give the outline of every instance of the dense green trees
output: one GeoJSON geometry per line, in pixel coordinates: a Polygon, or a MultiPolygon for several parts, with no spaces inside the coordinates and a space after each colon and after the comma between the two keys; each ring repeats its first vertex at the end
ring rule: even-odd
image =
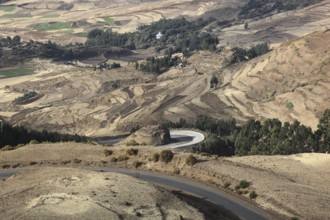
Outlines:
{"type": "Polygon", "coordinates": [[[208,116],[203,115],[199,116],[194,123],[188,123],[183,119],[176,123],[168,122],[163,125],[167,127],[180,128],[195,128],[208,133],[206,140],[200,144],[195,148],[197,151],[226,156],[235,154],[240,156],[249,155],[275,155],[280,154],[284,155],[291,154],[309,152],[330,152],[330,109],[327,109],[320,120],[317,131],[313,132],[311,128],[305,126],[296,121],[291,124],[287,122],[283,123],[277,119],[267,119],[262,122],[251,118],[241,126],[237,126],[235,119],[227,120],[228,121],[214,119],[208,116]]]}
{"type": "Polygon", "coordinates": [[[232,50],[232,56],[229,61],[230,64],[238,63],[242,61],[246,61],[262,55],[265,54],[270,51],[270,50],[267,43],[262,43],[254,46],[249,49],[240,48],[238,47],[234,47],[232,50]]]}
{"type": "Polygon", "coordinates": [[[0,148],[1,148],[7,145],[13,146],[17,146],[19,144],[26,144],[30,142],[32,140],[34,140],[38,142],[58,142],[65,141],[86,142],[87,138],[83,136],[75,135],[62,134],[49,132],[45,131],[39,132],[31,130],[28,130],[22,126],[20,126],[14,127],[4,122],[1,123],[0,134],[0,148]]]}
{"type": "Polygon", "coordinates": [[[174,45],[174,50],[177,52],[182,52],[198,50],[214,50],[216,45],[218,44],[218,38],[208,33],[200,33],[200,30],[212,21],[212,19],[208,20],[198,19],[195,21],[189,21],[183,17],[175,19],[162,19],[149,25],[140,26],[136,32],[122,34],[108,30],[106,31],[95,29],[89,32],[87,38],[86,45],[91,46],[97,46],[102,45],[123,47],[130,50],[137,49],[145,49],[152,46],[157,47],[163,47],[166,45],[174,45]],[[160,39],[156,39],[157,33],[162,33],[162,37],[160,39]]]}

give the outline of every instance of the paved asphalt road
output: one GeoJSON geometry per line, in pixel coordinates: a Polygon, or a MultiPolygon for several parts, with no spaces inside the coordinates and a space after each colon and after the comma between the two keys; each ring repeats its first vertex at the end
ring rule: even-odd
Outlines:
{"type": "MultiPolygon", "coordinates": [[[[252,205],[229,194],[214,189],[193,181],[181,178],[162,175],[150,172],[135,170],[122,169],[110,168],[85,168],[97,171],[112,172],[120,173],[136,177],[144,181],[155,184],[183,191],[194,195],[198,197],[203,198],[209,201],[219,205],[230,211],[242,219],[247,220],[262,220],[271,219],[270,215],[266,212],[260,208],[252,205]]],[[[22,169],[9,169],[7,170],[0,170],[0,178],[6,178],[16,173],[22,169]]],[[[25,168],[28,169],[34,169],[32,168],[25,168]]]]}
{"type": "MultiPolygon", "coordinates": [[[[172,143],[165,145],[158,146],[158,147],[169,148],[178,148],[190,146],[197,144],[203,141],[205,138],[203,134],[198,132],[187,130],[170,130],[171,140],[172,138],[172,143]]],[[[128,136],[123,136],[125,137],[121,137],[106,139],[96,141],[100,144],[114,144],[119,142],[125,139],[128,136]]]]}

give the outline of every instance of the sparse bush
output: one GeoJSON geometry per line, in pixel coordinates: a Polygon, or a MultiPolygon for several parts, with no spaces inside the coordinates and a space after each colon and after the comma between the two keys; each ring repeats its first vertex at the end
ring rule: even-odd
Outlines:
{"type": "Polygon", "coordinates": [[[294,107],[293,103],[291,102],[287,102],[286,105],[287,109],[291,111],[294,107]]]}
{"type": "Polygon", "coordinates": [[[140,144],[134,140],[130,140],[125,144],[128,146],[137,146],[140,144]]]}
{"type": "Polygon", "coordinates": [[[229,188],[231,184],[230,182],[225,182],[224,187],[225,188],[229,188]]]}
{"type": "Polygon", "coordinates": [[[118,158],[118,162],[125,161],[129,159],[129,157],[125,155],[120,155],[118,158]]]}
{"type": "Polygon", "coordinates": [[[113,157],[113,159],[112,157],[110,161],[113,162],[118,162],[118,158],[117,157],[113,157]]]}
{"type": "Polygon", "coordinates": [[[6,164],[2,165],[3,170],[4,169],[6,169],[10,168],[10,165],[9,164],[6,164]]]}
{"type": "Polygon", "coordinates": [[[160,154],[160,160],[163,162],[167,163],[171,162],[174,156],[173,152],[170,150],[162,150],[160,154]]]}
{"type": "Polygon", "coordinates": [[[74,162],[75,163],[81,163],[83,161],[80,159],[76,159],[75,157],[74,162]]]}
{"type": "Polygon", "coordinates": [[[36,165],[38,163],[35,161],[30,161],[29,165],[36,165]]]}
{"type": "Polygon", "coordinates": [[[31,144],[39,144],[39,142],[35,140],[32,140],[28,143],[31,144]]]}
{"type": "Polygon", "coordinates": [[[7,151],[12,150],[15,148],[9,145],[7,145],[2,148],[0,149],[3,151],[7,151]]]}
{"type": "Polygon", "coordinates": [[[136,168],[140,167],[140,165],[141,167],[143,163],[139,161],[134,161],[133,163],[133,167],[136,168]]]}
{"type": "Polygon", "coordinates": [[[105,149],[104,152],[105,156],[109,156],[113,154],[113,151],[109,149],[105,149]]]}
{"type": "Polygon", "coordinates": [[[176,175],[180,175],[180,169],[176,167],[173,171],[173,174],[176,175]]]}
{"type": "Polygon", "coordinates": [[[152,161],[154,162],[158,162],[160,157],[160,154],[159,153],[155,153],[154,155],[153,153],[152,161]]]}
{"type": "Polygon", "coordinates": [[[236,185],[235,188],[235,190],[239,190],[241,187],[238,185],[236,185]]]}
{"type": "Polygon", "coordinates": [[[197,161],[196,157],[192,156],[194,155],[189,155],[187,159],[186,160],[186,164],[192,166],[197,163],[197,161]]]}
{"type": "Polygon", "coordinates": [[[249,197],[250,199],[254,199],[258,196],[257,195],[255,191],[251,191],[253,192],[250,192],[249,197]]]}
{"type": "Polygon", "coordinates": [[[126,152],[128,155],[137,155],[139,150],[138,149],[130,148],[131,149],[127,149],[126,152]]]}
{"type": "Polygon", "coordinates": [[[250,185],[250,183],[249,182],[245,180],[241,180],[239,183],[240,188],[244,188],[242,189],[249,187],[250,185]]]}

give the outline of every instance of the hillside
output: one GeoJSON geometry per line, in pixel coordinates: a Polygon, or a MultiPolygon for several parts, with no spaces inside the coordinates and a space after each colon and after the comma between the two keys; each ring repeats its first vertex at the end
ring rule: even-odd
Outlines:
{"type": "Polygon", "coordinates": [[[261,118],[278,118],[283,121],[287,121],[291,122],[296,119],[302,123],[315,129],[319,118],[326,108],[329,108],[330,92],[330,75],[329,71],[330,65],[329,47],[330,37],[330,32],[326,31],[324,32],[319,32],[285,43],[264,56],[259,57],[247,63],[243,63],[236,69],[232,73],[229,85],[224,88],[213,93],[217,95],[223,102],[238,109],[245,117],[254,116],[261,118]]]}
{"type": "MultiPolygon", "coordinates": [[[[193,155],[197,158],[197,163],[193,165],[187,165],[186,160],[190,154],[181,152],[175,152],[173,160],[169,163],[154,160],[154,154],[161,152],[162,148],[146,146],[137,148],[137,155],[129,154],[131,147],[122,146],[109,147],[72,143],[59,143],[57,144],[45,144],[29,145],[10,151],[0,151],[0,167],[22,167],[29,166],[38,167],[42,166],[91,167],[111,167],[134,168],[151,171],[163,172],[168,174],[191,178],[233,194],[240,195],[247,200],[254,201],[262,207],[276,212],[289,218],[294,217],[301,219],[327,219],[328,215],[327,208],[330,201],[329,186],[330,177],[329,173],[330,155],[313,153],[284,156],[255,156],[222,158],[214,156],[193,155]],[[250,186],[246,188],[235,189],[242,179],[248,181],[250,186]],[[254,190],[258,196],[255,200],[250,200],[249,195],[254,190]],[[112,155],[105,154],[105,149],[112,150],[112,155]]],[[[10,185],[15,179],[1,182],[1,187],[10,185]]],[[[49,175],[56,176],[55,167],[49,175]]],[[[38,171],[35,175],[45,172],[38,171]]],[[[279,216],[273,219],[282,219],[279,216]]]]}
{"type": "Polygon", "coordinates": [[[120,174],[110,173],[100,173],[78,169],[60,168],[42,168],[35,170],[26,170],[1,182],[0,205],[0,215],[1,219],[15,219],[19,218],[28,219],[103,219],[136,219],[138,216],[144,219],[177,219],[181,217],[185,218],[204,219],[204,216],[197,210],[170,193],[164,190],[147,183],[141,181],[135,178],[120,174]]]}

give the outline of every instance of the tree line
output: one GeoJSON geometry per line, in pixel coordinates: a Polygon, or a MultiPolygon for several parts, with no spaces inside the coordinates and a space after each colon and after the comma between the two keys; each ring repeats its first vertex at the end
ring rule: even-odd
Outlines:
{"type": "Polygon", "coordinates": [[[229,60],[229,64],[233,64],[238,63],[243,61],[247,61],[254,58],[262,55],[265,54],[270,51],[269,47],[267,43],[263,43],[255,45],[248,49],[237,47],[232,48],[232,55],[229,60]]]}
{"type": "Polygon", "coordinates": [[[283,123],[277,119],[267,119],[262,122],[252,118],[241,126],[237,126],[235,119],[225,120],[217,120],[205,115],[198,116],[195,122],[189,123],[183,119],[178,122],[166,122],[162,125],[168,128],[194,128],[207,132],[207,138],[195,148],[196,151],[205,152],[222,156],[228,156],[237,155],[241,156],[248,155],[284,155],[309,152],[330,152],[330,109],[327,109],[324,113],[320,120],[316,132],[302,124],[298,121],[291,123],[287,122],[283,123]]]}
{"type": "Polygon", "coordinates": [[[132,50],[137,49],[146,49],[150,47],[164,48],[167,45],[174,45],[174,50],[177,52],[184,52],[198,50],[214,50],[218,42],[217,37],[207,33],[200,33],[202,28],[209,24],[214,19],[205,20],[201,18],[194,21],[189,21],[183,17],[179,18],[173,19],[162,19],[149,25],[145,25],[139,26],[137,31],[129,33],[119,33],[108,30],[93,29],[88,33],[85,45],[90,46],[105,46],[103,45],[120,47],[132,50]],[[155,39],[158,33],[162,34],[161,39],[155,39]]]}
{"type": "Polygon", "coordinates": [[[62,134],[55,132],[49,132],[45,130],[41,132],[36,131],[32,130],[29,130],[22,126],[12,126],[5,122],[0,122],[0,149],[8,145],[12,147],[16,146],[20,144],[26,144],[31,141],[42,142],[66,142],[70,141],[81,142],[88,142],[88,137],[78,135],[62,134]]]}

